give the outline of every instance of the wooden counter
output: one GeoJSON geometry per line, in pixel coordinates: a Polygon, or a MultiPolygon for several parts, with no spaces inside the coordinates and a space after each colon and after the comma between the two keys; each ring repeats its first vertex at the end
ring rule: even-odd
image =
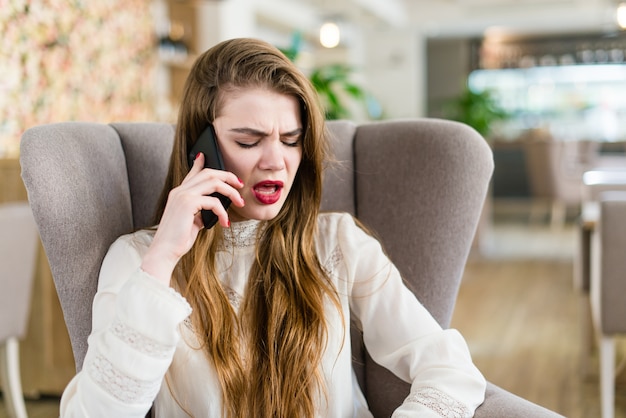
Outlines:
{"type": "MultiPolygon", "coordinates": [[[[42,394],[51,395],[60,395],[67,384],[75,373],[74,361],[69,338],[47,260],[42,245],[40,244],[37,261],[27,336],[20,343],[21,369],[23,390],[26,397],[37,397],[42,394]]],[[[0,203],[27,200],[27,194],[21,178],[19,160],[15,158],[0,158],[0,203]]]]}
{"type": "Polygon", "coordinates": [[[21,178],[19,162],[18,158],[0,158],[0,203],[15,201],[27,201],[27,194],[21,178]]]}

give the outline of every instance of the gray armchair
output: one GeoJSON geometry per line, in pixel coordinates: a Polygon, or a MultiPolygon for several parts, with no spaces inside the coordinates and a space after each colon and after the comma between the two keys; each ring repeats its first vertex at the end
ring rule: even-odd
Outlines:
{"type": "Polygon", "coordinates": [[[3,400],[9,417],[20,418],[28,418],[22,391],[19,349],[19,340],[25,337],[27,331],[35,273],[35,269],[39,239],[31,210],[26,202],[0,203],[0,229],[2,233],[0,237],[0,282],[2,289],[0,296],[0,387],[3,392],[3,400]]]}
{"type": "MultiPolygon", "coordinates": [[[[491,150],[475,131],[460,123],[428,119],[356,124],[344,121],[329,123],[338,162],[328,167],[324,190],[323,209],[349,211],[377,233],[391,257],[421,301],[444,327],[448,327],[465,264],[479,218],[493,168],[491,150]]],[[[71,339],[77,370],[81,369],[91,325],[91,308],[101,262],[110,244],[121,234],[149,225],[167,169],[174,131],[172,125],[155,123],[118,123],[109,125],[88,123],[61,123],[30,128],[23,136],[21,147],[22,174],[50,264],[71,339]]],[[[378,417],[386,417],[406,396],[409,386],[377,365],[369,358],[358,334],[353,333],[354,362],[358,377],[373,413],[378,417]]],[[[476,412],[476,417],[553,417],[560,416],[489,384],[484,404],[476,412]]]]}
{"type": "Polygon", "coordinates": [[[600,394],[602,418],[614,418],[615,412],[616,336],[622,336],[626,334],[626,305],[623,300],[626,289],[626,259],[623,254],[626,246],[626,224],[623,220],[626,216],[626,191],[614,190],[616,191],[605,191],[598,196],[599,214],[597,224],[592,234],[590,297],[593,323],[598,342],[600,373],[600,394]]]}

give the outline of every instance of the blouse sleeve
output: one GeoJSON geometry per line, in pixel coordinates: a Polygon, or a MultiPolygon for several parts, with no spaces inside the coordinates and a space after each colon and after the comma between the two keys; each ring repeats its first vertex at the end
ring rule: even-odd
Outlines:
{"type": "Polygon", "coordinates": [[[88,349],[81,371],[70,381],[61,398],[60,417],[109,417],[118,416],[144,418],[157,394],[165,374],[172,360],[176,345],[179,340],[178,326],[191,312],[191,308],[184,298],[140,269],[141,257],[139,248],[127,237],[123,237],[112,245],[103,262],[100,273],[97,293],[94,297],[92,331],[88,339],[88,349]]]}
{"type": "Polygon", "coordinates": [[[392,417],[472,417],[476,408],[483,402],[486,386],[485,379],[473,363],[466,343],[458,331],[451,329],[443,330],[432,316],[404,284],[399,272],[384,253],[379,242],[357,226],[351,217],[344,217],[338,229],[339,246],[342,253],[351,287],[349,293],[351,310],[363,333],[364,342],[369,353],[376,362],[411,384],[410,394],[394,413],[392,417]]]}

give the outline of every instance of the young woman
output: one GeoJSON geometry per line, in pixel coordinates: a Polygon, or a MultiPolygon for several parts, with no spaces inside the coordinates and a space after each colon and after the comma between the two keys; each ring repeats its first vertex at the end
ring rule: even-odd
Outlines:
{"type": "Polygon", "coordinates": [[[443,330],[407,288],[379,244],[347,214],[319,214],[323,165],[328,153],[323,116],[309,81],[274,47],[254,39],[235,39],[218,44],[196,60],[186,84],[168,176],[157,216],[157,227],[121,237],[112,245],[102,265],[98,292],[93,303],[93,328],[83,369],[68,385],[61,402],[61,417],[144,417],[152,406],[155,417],[287,417],[372,417],[352,369],[349,330],[351,314],[362,329],[367,349],[375,360],[412,384],[411,392],[393,417],[471,417],[484,398],[485,380],[473,364],[463,338],[455,330],[443,330]],[[226,170],[203,169],[205,156],[199,152],[190,171],[187,156],[199,134],[210,124],[214,126],[226,170]],[[211,210],[219,217],[217,226],[203,229],[200,210],[211,210]],[[227,212],[218,198],[210,195],[216,191],[233,201],[227,212]]]}

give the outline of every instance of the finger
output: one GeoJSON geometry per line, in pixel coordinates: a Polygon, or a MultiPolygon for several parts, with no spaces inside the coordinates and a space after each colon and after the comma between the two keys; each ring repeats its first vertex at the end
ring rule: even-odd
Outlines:
{"type": "Polygon", "coordinates": [[[230,172],[228,172],[229,176],[227,180],[226,180],[229,184],[237,189],[240,189],[244,187],[244,185],[243,181],[234,174],[230,172]]]}
{"type": "Polygon", "coordinates": [[[200,151],[195,157],[192,167],[191,167],[190,171],[185,178],[185,180],[193,176],[201,171],[204,167],[204,154],[200,151]]]}
{"type": "Polygon", "coordinates": [[[204,195],[209,195],[215,192],[219,193],[229,198],[236,206],[243,207],[245,203],[241,195],[238,190],[244,187],[243,182],[233,173],[220,170],[208,169],[201,170],[201,172],[189,177],[184,186],[185,190],[204,195]]]}
{"type": "Polygon", "coordinates": [[[237,177],[234,173],[228,171],[208,168],[205,168],[202,172],[202,176],[197,178],[200,181],[205,181],[209,178],[213,178],[218,179],[224,182],[237,189],[240,189],[244,187],[243,181],[237,177]]]}
{"type": "Polygon", "coordinates": [[[231,225],[229,220],[227,211],[222,204],[219,198],[211,196],[204,196],[202,202],[202,208],[205,210],[209,210],[213,212],[217,216],[219,221],[222,226],[227,227],[231,225]]]}
{"type": "Polygon", "coordinates": [[[194,187],[198,185],[203,185],[208,187],[213,184],[212,180],[219,180],[237,189],[240,189],[244,187],[243,182],[236,175],[231,172],[209,168],[200,168],[199,172],[196,167],[201,164],[198,160],[203,159],[204,155],[200,153],[196,159],[192,168],[183,182],[189,187],[194,187]]]}
{"type": "Polygon", "coordinates": [[[228,183],[221,182],[216,185],[215,190],[216,192],[221,194],[229,198],[233,204],[239,207],[243,207],[245,204],[245,202],[239,191],[235,189],[228,183]]]}

